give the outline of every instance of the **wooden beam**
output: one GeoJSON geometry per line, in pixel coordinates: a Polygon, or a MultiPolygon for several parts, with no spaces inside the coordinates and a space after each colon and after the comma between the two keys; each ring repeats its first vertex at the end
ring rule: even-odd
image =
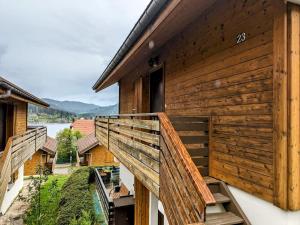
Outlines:
{"type": "Polygon", "coordinates": [[[300,104],[299,100],[300,94],[299,88],[300,84],[300,6],[290,4],[288,10],[289,14],[288,15],[288,63],[289,92],[289,96],[288,100],[289,108],[288,115],[289,119],[288,134],[288,206],[289,210],[300,210],[300,144],[299,140],[300,136],[300,104]]]}
{"type": "Polygon", "coordinates": [[[149,225],[149,192],[147,188],[136,178],[135,179],[134,185],[135,191],[135,220],[134,225],[149,225]]]}
{"type": "Polygon", "coordinates": [[[273,136],[274,160],[274,204],[283,209],[287,209],[287,107],[287,57],[287,5],[282,1],[276,0],[274,3],[274,8],[273,41],[273,103],[273,125],[274,129],[273,136]]]}

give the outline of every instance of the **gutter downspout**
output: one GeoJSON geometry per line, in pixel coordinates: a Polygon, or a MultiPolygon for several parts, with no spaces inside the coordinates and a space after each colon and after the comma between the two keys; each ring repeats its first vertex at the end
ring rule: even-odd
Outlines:
{"type": "Polygon", "coordinates": [[[6,92],[6,93],[0,95],[0,99],[3,99],[11,97],[11,93],[12,93],[11,89],[8,89],[6,92]]]}

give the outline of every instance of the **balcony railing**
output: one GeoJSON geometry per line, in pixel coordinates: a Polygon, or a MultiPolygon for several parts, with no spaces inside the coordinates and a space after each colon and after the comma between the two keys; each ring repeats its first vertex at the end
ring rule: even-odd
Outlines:
{"type": "Polygon", "coordinates": [[[9,138],[8,143],[7,141],[6,147],[0,159],[0,205],[1,205],[7,190],[8,183],[10,182],[11,175],[19,169],[36,151],[43,147],[46,141],[47,135],[47,131],[45,127],[40,127],[32,130],[30,130],[20,135],[9,138]]]}
{"type": "Polygon", "coordinates": [[[215,203],[215,199],[206,184],[184,145],[175,130],[166,114],[161,113],[155,114],[135,114],[97,117],[95,122],[96,124],[96,135],[100,142],[106,146],[118,159],[124,165],[153,193],[162,201],[168,217],[170,224],[188,224],[199,223],[205,221],[205,209],[207,205],[215,203]]]}
{"type": "Polygon", "coordinates": [[[111,199],[107,190],[98,171],[98,169],[95,169],[95,179],[97,191],[98,191],[101,202],[103,208],[103,212],[108,225],[112,225],[113,223],[114,215],[114,206],[113,199],[111,199]]]}

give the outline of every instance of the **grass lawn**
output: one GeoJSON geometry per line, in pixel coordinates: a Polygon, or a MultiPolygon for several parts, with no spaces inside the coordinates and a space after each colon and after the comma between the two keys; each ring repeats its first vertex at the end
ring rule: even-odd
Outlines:
{"type": "MultiPolygon", "coordinates": [[[[58,206],[60,199],[60,191],[62,187],[67,180],[69,176],[63,175],[51,175],[53,176],[49,176],[48,180],[45,182],[41,188],[41,193],[40,197],[41,205],[41,214],[42,218],[41,220],[43,225],[55,225],[58,211],[58,206]],[[52,185],[52,184],[56,179],[57,181],[57,194],[52,195],[50,190],[52,185]]],[[[36,209],[35,209],[30,212],[27,215],[25,220],[26,224],[31,225],[36,224],[36,217],[38,213],[36,209]]]]}

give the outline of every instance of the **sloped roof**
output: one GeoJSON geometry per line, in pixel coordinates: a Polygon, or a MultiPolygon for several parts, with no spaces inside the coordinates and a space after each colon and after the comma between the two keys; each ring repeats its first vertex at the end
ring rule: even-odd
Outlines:
{"type": "Polygon", "coordinates": [[[47,135],[47,139],[46,142],[43,147],[42,150],[47,152],[52,155],[55,155],[57,150],[57,143],[56,139],[52,138],[48,136],[47,135]]]}
{"type": "MultiPolygon", "coordinates": [[[[186,1],[182,0],[152,0],[125,40],[102,74],[92,88],[97,92],[117,82],[125,76],[130,75],[132,70],[134,70],[137,66],[148,62],[152,57],[159,56],[159,50],[176,35],[181,32],[207,9],[212,6],[218,0],[201,0],[203,1],[195,0],[186,1]]],[[[151,68],[149,65],[149,71],[151,68]]]]}
{"type": "Polygon", "coordinates": [[[40,99],[28,92],[14,84],[0,76],[0,87],[5,89],[6,90],[10,90],[14,95],[22,97],[22,99],[24,99],[30,101],[30,103],[36,104],[45,107],[49,107],[49,104],[40,99]]]}
{"type": "Polygon", "coordinates": [[[89,135],[82,138],[77,141],[78,152],[79,154],[83,154],[87,151],[95,147],[99,144],[99,142],[95,136],[95,133],[93,133],[89,135]]]}
{"type": "Polygon", "coordinates": [[[85,135],[89,135],[95,133],[95,129],[94,120],[78,119],[80,120],[77,120],[71,124],[71,128],[76,131],[78,131],[82,134],[85,135]]]}

